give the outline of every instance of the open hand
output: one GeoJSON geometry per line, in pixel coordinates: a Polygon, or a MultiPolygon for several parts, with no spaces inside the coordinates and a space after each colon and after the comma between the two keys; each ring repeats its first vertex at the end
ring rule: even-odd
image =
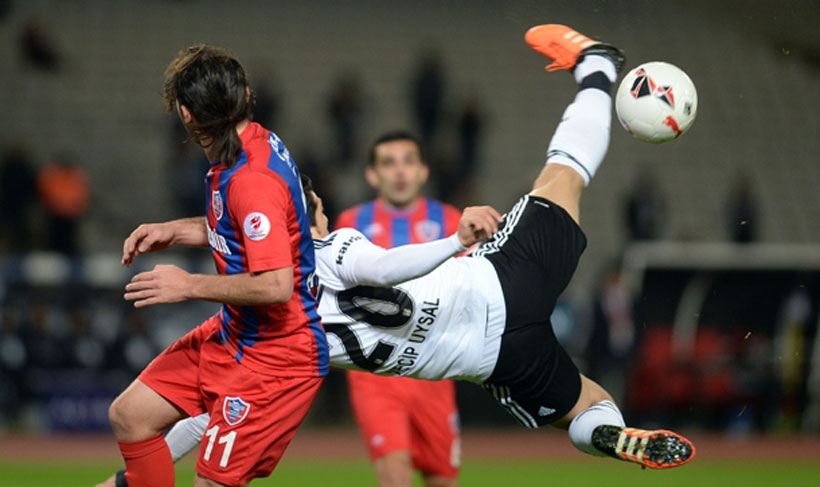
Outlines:
{"type": "Polygon", "coordinates": [[[490,206],[466,207],[462,214],[457,233],[460,242],[464,247],[468,247],[489,237],[497,231],[498,225],[502,220],[501,214],[496,210],[490,206]]]}
{"type": "Polygon", "coordinates": [[[191,274],[174,265],[156,265],[153,270],[140,273],[134,276],[125,288],[124,298],[128,301],[133,301],[135,307],[139,308],[156,304],[166,304],[182,302],[188,299],[191,285],[191,274]]]}

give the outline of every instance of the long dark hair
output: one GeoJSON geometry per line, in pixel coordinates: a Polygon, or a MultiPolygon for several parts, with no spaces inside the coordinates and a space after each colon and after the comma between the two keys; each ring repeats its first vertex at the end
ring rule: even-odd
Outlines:
{"type": "Polygon", "coordinates": [[[205,45],[196,45],[183,50],[177,56],[167,67],[164,77],[164,97],[166,108],[169,112],[179,109],[177,105],[184,105],[195,119],[185,126],[191,137],[205,149],[209,149],[222,163],[229,167],[234,166],[243,145],[234,127],[241,121],[252,118],[251,102],[246,95],[248,86],[245,72],[241,64],[224,49],[205,45]]]}
{"type": "Polygon", "coordinates": [[[312,181],[309,177],[302,173],[300,173],[301,184],[306,198],[307,206],[306,210],[309,218],[309,222],[311,226],[317,226],[317,221],[316,214],[318,206],[314,198],[314,190],[312,181]]]}

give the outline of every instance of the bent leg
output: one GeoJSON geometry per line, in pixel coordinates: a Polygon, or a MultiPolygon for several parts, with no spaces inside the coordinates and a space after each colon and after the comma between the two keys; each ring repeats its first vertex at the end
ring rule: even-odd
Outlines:
{"type": "Polygon", "coordinates": [[[695,447],[688,439],[674,432],[666,430],[645,430],[626,427],[622,416],[609,395],[601,386],[581,375],[582,389],[575,407],[565,416],[552,425],[568,429],[571,442],[581,451],[596,456],[606,456],[656,469],[663,469],[679,466],[689,462],[695,455],[695,447]]]}
{"type": "Polygon", "coordinates": [[[535,182],[534,189],[528,194],[541,197],[551,201],[565,210],[577,224],[580,224],[580,205],[581,195],[585,186],[583,178],[574,170],[567,166],[548,163],[542,170],[535,182]]]}
{"type": "Polygon", "coordinates": [[[168,427],[177,421],[186,417],[186,413],[136,378],[113,402],[109,409],[109,418],[115,435],[120,442],[131,442],[143,440],[161,433],[168,427]]]}
{"type": "Polygon", "coordinates": [[[162,430],[188,415],[158,394],[137,378],[112,404],[109,410],[109,417],[127,469],[126,478],[130,487],[174,487],[174,474],[173,463],[169,449],[162,435],[162,430]]]}
{"type": "Polygon", "coordinates": [[[603,160],[608,148],[610,140],[612,98],[610,92],[612,83],[615,79],[615,67],[611,60],[602,56],[595,55],[584,58],[574,70],[579,89],[573,101],[566,109],[550,141],[547,152],[546,165],[535,181],[531,195],[549,199],[566,210],[578,224],[580,198],[584,187],[591,181],[603,160]]]}

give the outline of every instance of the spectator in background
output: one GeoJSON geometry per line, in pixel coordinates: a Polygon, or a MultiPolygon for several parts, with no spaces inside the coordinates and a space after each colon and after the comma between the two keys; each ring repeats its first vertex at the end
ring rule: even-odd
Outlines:
{"type": "Polygon", "coordinates": [[[435,49],[429,48],[422,53],[418,69],[411,82],[411,97],[413,113],[421,138],[422,151],[429,156],[437,135],[443,115],[444,109],[443,105],[445,92],[445,86],[444,75],[441,64],[441,56],[435,49]]]}
{"type": "Polygon", "coordinates": [[[83,168],[66,158],[57,158],[40,169],[37,175],[37,184],[39,196],[47,215],[48,221],[47,249],[57,251],[69,255],[75,255],[79,252],[78,236],[80,224],[87,211],[90,199],[90,184],[86,173],[83,168]]]}
{"type": "Polygon", "coordinates": [[[75,299],[69,310],[69,324],[70,328],[68,337],[63,343],[67,360],[71,368],[80,369],[100,370],[105,366],[106,352],[106,346],[98,336],[94,334],[91,328],[90,311],[87,305],[83,302],[75,299]]]}
{"type": "Polygon", "coordinates": [[[358,147],[363,109],[363,103],[360,82],[356,75],[348,73],[339,77],[332,89],[327,105],[327,112],[333,131],[335,153],[342,163],[348,163],[358,156],[358,147]]]}
{"type": "Polygon", "coordinates": [[[109,367],[124,372],[128,377],[129,381],[136,377],[162,350],[160,344],[149,335],[149,326],[145,312],[141,310],[128,307],[126,311],[125,322],[125,328],[115,340],[109,350],[109,367]]]}
{"type": "Polygon", "coordinates": [[[30,225],[30,209],[36,201],[36,171],[25,147],[21,145],[12,145],[4,151],[0,165],[0,248],[7,249],[12,252],[26,252],[31,250],[32,240],[32,229],[30,225]]]}
{"type": "MultiPolygon", "coordinates": [[[[426,381],[402,377],[386,377],[350,370],[347,375],[350,396],[354,414],[375,466],[379,487],[411,487],[414,467],[422,472],[426,487],[447,487],[456,486],[460,454],[459,423],[454,384],[450,381],[426,381]]],[[[429,170],[423,159],[419,140],[407,132],[389,132],[378,138],[372,146],[365,174],[367,181],[379,194],[376,199],[343,211],[336,223],[336,228],[351,227],[359,230],[375,244],[387,248],[408,244],[432,241],[455,233],[459,226],[460,211],[449,205],[421,196],[421,190],[428,178],[429,170]]]]}
{"type": "Polygon", "coordinates": [[[56,45],[47,32],[41,20],[35,16],[31,16],[25,23],[19,39],[20,54],[25,64],[34,68],[55,73],[60,70],[62,63],[62,55],[56,45]]]}
{"type": "Polygon", "coordinates": [[[169,157],[168,166],[169,174],[170,192],[179,217],[191,217],[202,214],[204,202],[202,194],[203,181],[210,165],[200,146],[191,141],[187,132],[177,116],[171,116],[169,120],[170,126],[169,157]]]}
{"type": "MultiPolygon", "coordinates": [[[[265,75],[259,75],[254,82],[253,101],[254,121],[265,127],[279,127],[282,98],[276,79],[272,74],[268,73],[265,75]]],[[[261,69],[257,72],[264,73],[265,71],[261,69]]]]}
{"type": "Polygon", "coordinates": [[[29,371],[38,372],[47,372],[68,367],[68,362],[65,356],[63,347],[61,347],[51,328],[51,322],[53,310],[48,302],[44,300],[39,300],[29,304],[29,312],[24,321],[22,338],[25,345],[27,355],[31,366],[29,371]]]}
{"type": "Polygon", "coordinates": [[[727,200],[727,225],[731,241],[738,243],[749,243],[757,240],[758,226],[758,206],[749,175],[741,174],[735,180],[727,200]]]}
{"type": "Polygon", "coordinates": [[[645,167],[640,173],[626,200],[626,221],[629,234],[629,240],[653,240],[659,238],[665,210],[665,203],[660,191],[658,182],[654,174],[650,169],[645,167]]]}
{"type": "Polygon", "coordinates": [[[467,206],[474,200],[473,193],[474,177],[478,163],[479,147],[482,132],[485,124],[478,96],[472,95],[465,100],[457,119],[458,145],[458,153],[456,163],[453,167],[449,167],[440,184],[438,194],[442,200],[453,202],[460,207],[467,206]]]}
{"type": "Polygon", "coordinates": [[[22,337],[22,331],[17,307],[6,303],[3,307],[0,317],[0,425],[5,418],[9,418],[12,422],[16,420],[21,410],[20,405],[26,397],[25,377],[24,373],[29,365],[29,358],[22,337]]]}
{"type": "Polygon", "coordinates": [[[613,264],[604,274],[594,305],[593,327],[588,347],[589,376],[608,390],[616,402],[623,402],[625,386],[625,374],[629,359],[631,358],[637,342],[635,319],[635,307],[629,282],[621,270],[619,264],[613,264]]]}

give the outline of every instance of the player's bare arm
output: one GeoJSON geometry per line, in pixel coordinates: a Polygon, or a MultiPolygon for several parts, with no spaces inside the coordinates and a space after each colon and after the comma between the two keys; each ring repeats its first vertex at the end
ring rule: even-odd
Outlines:
{"type": "Polygon", "coordinates": [[[156,265],[153,270],[140,273],[134,276],[125,288],[124,298],[129,301],[133,301],[135,307],[139,308],[159,304],[169,304],[192,300],[203,300],[241,306],[267,305],[287,302],[293,294],[293,268],[289,267],[257,273],[246,273],[230,275],[216,275],[192,274],[174,265],[156,265]]]}
{"type": "Polygon", "coordinates": [[[464,209],[459,224],[457,234],[460,242],[464,247],[468,247],[489,237],[497,231],[498,225],[502,220],[501,214],[496,210],[489,206],[481,206],[479,207],[468,207],[464,209]]]}
{"type": "Polygon", "coordinates": [[[123,248],[122,264],[130,267],[136,257],[141,254],[163,250],[173,245],[183,245],[191,247],[208,247],[207,229],[204,217],[193,217],[161,223],[149,224],[143,224],[136,228],[124,241],[123,248]]]}

